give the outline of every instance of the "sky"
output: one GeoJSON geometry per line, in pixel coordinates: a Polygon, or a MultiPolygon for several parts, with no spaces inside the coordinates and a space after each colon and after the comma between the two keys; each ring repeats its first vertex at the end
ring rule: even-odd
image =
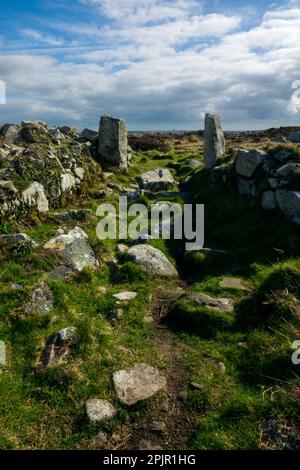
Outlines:
{"type": "Polygon", "coordinates": [[[107,114],[126,119],[128,130],[201,129],[206,111],[219,114],[226,130],[259,129],[285,125],[300,125],[300,106],[291,97],[298,91],[291,86],[300,88],[300,0],[111,0],[1,0],[0,27],[0,79],[6,85],[6,104],[0,104],[0,123],[18,123],[23,120],[41,119],[52,125],[70,125],[80,128],[98,129],[100,115],[107,114]]]}

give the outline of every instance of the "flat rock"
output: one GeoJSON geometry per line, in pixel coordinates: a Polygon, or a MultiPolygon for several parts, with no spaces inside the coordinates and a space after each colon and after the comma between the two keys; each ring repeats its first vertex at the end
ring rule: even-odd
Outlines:
{"type": "Polygon", "coordinates": [[[113,380],[116,393],[120,402],[125,405],[132,406],[138,402],[149,398],[155,394],[160,390],[166,388],[166,379],[160,374],[159,370],[147,364],[139,363],[130,369],[117,371],[113,375],[113,380]]]}
{"type": "Polygon", "coordinates": [[[67,279],[74,271],[70,268],[67,266],[61,266],[57,267],[52,271],[48,274],[48,278],[55,281],[67,279]]]}
{"type": "Polygon", "coordinates": [[[168,169],[156,169],[147,172],[141,175],[140,180],[140,188],[147,189],[153,191],[157,191],[166,190],[175,184],[175,181],[171,173],[168,169]]]}
{"type": "Polygon", "coordinates": [[[129,301],[137,297],[137,292],[131,291],[125,291],[113,295],[113,297],[120,301],[124,302],[129,301]]]}
{"type": "Polygon", "coordinates": [[[90,421],[94,423],[113,419],[117,413],[115,408],[108,400],[104,399],[88,399],[85,403],[85,407],[87,415],[90,421]]]}
{"type": "Polygon", "coordinates": [[[90,218],[92,214],[92,211],[88,209],[76,209],[78,210],[73,209],[68,211],[57,212],[52,215],[52,218],[57,222],[62,223],[66,223],[72,221],[87,222],[90,218]]]}
{"type": "Polygon", "coordinates": [[[234,308],[234,302],[232,299],[224,298],[213,298],[205,294],[200,293],[196,293],[188,296],[188,300],[196,303],[206,308],[221,312],[232,312],[234,308]]]}
{"type": "Polygon", "coordinates": [[[13,234],[1,234],[0,237],[0,242],[7,244],[15,245],[20,243],[28,245],[32,248],[37,248],[38,244],[27,235],[23,233],[15,233],[13,234]]]}
{"type": "Polygon", "coordinates": [[[249,290],[243,283],[241,279],[235,278],[224,278],[219,282],[220,287],[225,288],[243,290],[249,290]]]}
{"type": "Polygon", "coordinates": [[[168,277],[177,277],[178,273],[176,269],[170,262],[164,254],[159,250],[149,245],[140,244],[130,248],[126,254],[126,258],[131,261],[141,266],[148,272],[153,275],[156,275],[168,277]]]}

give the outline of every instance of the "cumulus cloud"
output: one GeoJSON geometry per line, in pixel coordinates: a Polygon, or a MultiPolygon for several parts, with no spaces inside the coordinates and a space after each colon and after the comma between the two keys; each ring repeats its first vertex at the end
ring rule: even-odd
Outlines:
{"type": "Polygon", "coordinates": [[[89,126],[97,129],[99,115],[104,112],[127,118],[130,129],[187,128],[201,128],[204,112],[209,111],[221,113],[226,128],[254,128],[293,123],[298,117],[289,105],[292,92],[292,83],[300,77],[300,9],[293,3],[277,9],[266,11],[257,25],[243,30],[243,17],[218,12],[206,13],[202,8],[202,2],[189,0],[139,0],[118,0],[81,0],[82,5],[93,12],[92,24],[56,22],[53,35],[43,34],[37,29],[23,28],[23,35],[32,36],[32,41],[43,40],[54,46],[47,52],[3,54],[0,58],[0,78],[5,80],[7,85],[8,103],[5,109],[7,120],[14,121],[32,118],[46,119],[53,123],[69,123],[82,127],[89,126]],[[67,42],[62,36],[62,31],[70,37],[67,42]],[[66,43],[74,44],[74,48],[66,49],[66,43]]]}

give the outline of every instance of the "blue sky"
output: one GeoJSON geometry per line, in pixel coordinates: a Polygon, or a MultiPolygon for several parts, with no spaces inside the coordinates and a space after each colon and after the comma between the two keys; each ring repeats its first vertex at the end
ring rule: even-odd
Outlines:
{"type": "Polygon", "coordinates": [[[41,119],[53,124],[69,124],[81,128],[86,127],[97,128],[100,114],[110,114],[125,118],[130,130],[171,129],[195,129],[203,127],[203,118],[206,111],[220,113],[225,129],[253,129],[284,125],[296,125],[300,123],[300,111],[290,104],[293,81],[300,80],[300,1],[177,0],[2,0],[0,24],[0,80],[5,81],[7,92],[7,105],[0,105],[0,122],[18,122],[24,119],[41,119]]]}

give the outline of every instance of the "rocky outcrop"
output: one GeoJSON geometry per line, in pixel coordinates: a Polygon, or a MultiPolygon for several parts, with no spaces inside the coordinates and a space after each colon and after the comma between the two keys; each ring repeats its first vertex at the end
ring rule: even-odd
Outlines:
{"type": "Polygon", "coordinates": [[[132,369],[116,371],[113,375],[113,380],[116,393],[120,402],[125,405],[132,406],[138,402],[149,398],[166,387],[166,379],[160,374],[159,370],[147,364],[140,363],[142,364],[136,364],[132,369]]]}
{"type": "Polygon", "coordinates": [[[205,117],[204,143],[204,148],[205,168],[210,169],[216,166],[225,153],[225,140],[223,131],[221,125],[220,116],[214,115],[208,113],[205,117]]]}
{"type": "Polygon", "coordinates": [[[110,116],[102,116],[100,122],[98,144],[98,157],[100,162],[105,166],[110,166],[125,169],[128,167],[128,147],[127,130],[125,120],[114,118],[110,116]]]}
{"type": "Polygon", "coordinates": [[[43,121],[23,121],[20,126],[8,124],[0,127],[0,216],[10,216],[15,215],[24,216],[31,212],[43,213],[56,208],[62,207],[66,200],[75,192],[83,192],[84,184],[96,174],[100,175],[101,169],[92,158],[91,151],[92,147],[90,141],[82,140],[74,129],[66,127],[56,128],[50,128],[43,121]]]}

